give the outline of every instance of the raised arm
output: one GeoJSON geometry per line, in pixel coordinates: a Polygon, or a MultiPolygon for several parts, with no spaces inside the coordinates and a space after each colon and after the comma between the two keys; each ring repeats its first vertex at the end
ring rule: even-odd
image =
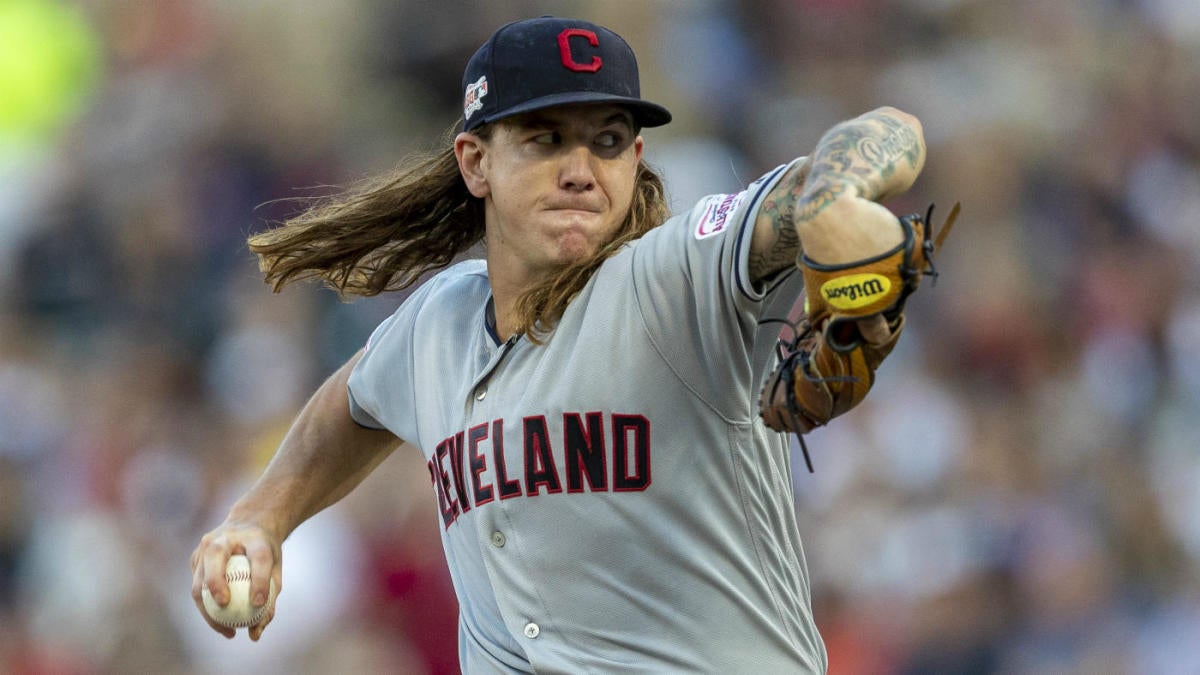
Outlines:
{"type": "Polygon", "coordinates": [[[900,230],[882,226],[896,217],[877,203],[906,191],[918,177],[926,157],[921,123],[913,116],[891,107],[883,107],[831,127],[821,138],[812,155],[792,168],[768,195],[759,212],[751,240],[750,277],[757,282],[796,263],[802,245],[811,258],[828,264],[864,258],[864,252],[883,251],[899,242],[900,230]]]}
{"type": "MultiPolygon", "coordinates": [[[[348,494],[402,442],[393,433],[361,427],[350,416],[346,386],[351,371],[361,356],[360,351],[322,384],[302,410],[260,478],[232,507],[224,523],[203,536],[191,559],[193,575],[192,596],[209,625],[227,637],[233,637],[235,630],[214,624],[204,612],[200,591],[205,585],[222,606],[228,601],[228,588],[223,576],[229,556],[243,552],[251,561],[251,597],[266,598],[270,580],[274,579],[277,591],[281,589],[281,544],[301,523],[348,494]]],[[[273,608],[259,624],[250,628],[250,637],[256,641],[274,614],[273,608]]]]}
{"type": "Polygon", "coordinates": [[[933,211],[899,217],[879,202],[910,189],[924,165],[925,150],[921,123],[914,117],[893,108],[881,108],[833,127],[823,136],[806,165],[786,184],[781,184],[756,222],[752,246],[760,263],[751,270],[765,276],[796,263],[804,281],[804,312],[794,329],[778,366],[769,376],[760,396],[760,414],[769,428],[803,434],[856,407],[871,390],[879,364],[891,353],[905,324],[904,309],[907,298],[916,291],[924,274],[933,274],[932,257],[959,210],[953,207],[938,237],[933,238],[932,224],[924,222],[933,211]]]}

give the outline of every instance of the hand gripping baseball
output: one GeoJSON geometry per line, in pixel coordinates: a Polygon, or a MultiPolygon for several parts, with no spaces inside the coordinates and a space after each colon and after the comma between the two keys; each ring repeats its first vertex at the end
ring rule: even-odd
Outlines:
{"type": "Polygon", "coordinates": [[[798,433],[810,472],[812,467],[802,435],[857,406],[865,397],[874,383],[875,371],[894,347],[904,324],[903,308],[908,297],[917,290],[922,276],[938,276],[932,261],[959,213],[959,204],[955,204],[935,241],[929,222],[933,209],[932,204],[924,216],[913,214],[896,219],[902,233],[902,242],[887,252],[847,264],[823,265],[802,254],[799,264],[805,283],[805,309],[791,340],[781,340],[779,346],[781,363],[766,381],[759,400],[761,416],[770,429],[798,433]]]}
{"type": "Polygon", "coordinates": [[[252,640],[258,640],[275,615],[274,601],[281,587],[281,553],[278,541],[263,529],[251,524],[226,521],[221,526],[206,534],[191,556],[193,599],[203,618],[213,629],[228,638],[233,638],[238,628],[247,628],[252,640]]]}

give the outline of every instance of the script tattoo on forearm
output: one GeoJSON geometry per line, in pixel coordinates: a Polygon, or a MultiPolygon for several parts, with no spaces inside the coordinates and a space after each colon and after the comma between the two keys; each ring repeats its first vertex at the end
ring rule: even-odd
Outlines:
{"type": "Polygon", "coordinates": [[[796,206],[796,220],[803,221],[813,218],[849,189],[855,189],[860,197],[873,200],[885,192],[888,183],[902,162],[914,169],[919,165],[922,150],[920,138],[914,129],[887,113],[876,111],[834,127],[821,139],[814,154],[810,180],[796,206]]]}

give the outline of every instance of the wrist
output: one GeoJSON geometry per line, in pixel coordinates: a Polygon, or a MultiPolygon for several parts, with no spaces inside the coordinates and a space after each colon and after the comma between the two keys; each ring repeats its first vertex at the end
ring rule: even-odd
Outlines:
{"type": "Polygon", "coordinates": [[[258,497],[251,491],[236,502],[230,509],[226,518],[227,522],[236,523],[261,530],[270,538],[282,543],[294,528],[290,523],[291,519],[287,517],[283,510],[266,502],[258,497]]]}
{"type": "Polygon", "coordinates": [[[802,255],[817,263],[831,265],[854,263],[893,249],[903,241],[904,233],[896,216],[887,208],[877,203],[847,192],[829,201],[823,210],[811,219],[795,224],[801,244],[802,255]]]}

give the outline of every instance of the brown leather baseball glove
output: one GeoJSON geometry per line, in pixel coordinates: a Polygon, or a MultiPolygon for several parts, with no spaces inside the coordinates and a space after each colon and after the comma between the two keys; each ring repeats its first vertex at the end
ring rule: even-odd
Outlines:
{"type": "Polygon", "coordinates": [[[779,341],[780,364],[767,379],[760,395],[760,414],[769,428],[798,434],[810,473],[813,469],[802,435],[857,406],[865,397],[874,383],[876,369],[895,346],[904,325],[903,308],[908,297],[917,290],[922,276],[937,277],[932,259],[957,217],[961,206],[955,203],[935,241],[929,221],[933,210],[932,204],[924,216],[912,214],[896,219],[903,232],[903,240],[894,250],[850,264],[822,265],[802,254],[799,265],[803,275],[806,295],[804,313],[793,329],[794,338],[779,341]],[[880,328],[877,316],[882,317],[886,330],[880,328]],[[862,330],[870,324],[873,330],[862,330]]]}

